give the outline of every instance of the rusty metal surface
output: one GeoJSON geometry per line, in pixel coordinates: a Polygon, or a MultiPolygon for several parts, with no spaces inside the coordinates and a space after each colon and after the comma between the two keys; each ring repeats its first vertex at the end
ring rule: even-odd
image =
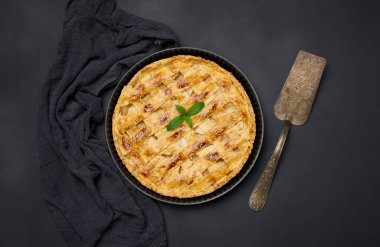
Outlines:
{"type": "Polygon", "coordinates": [[[274,111],[277,118],[281,120],[289,120],[294,125],[301,125],[305,124],[309,116],[319,84],[326,63],[326,59],[301,50],[298,54],[296,59],[274,107],[274,111]]]}

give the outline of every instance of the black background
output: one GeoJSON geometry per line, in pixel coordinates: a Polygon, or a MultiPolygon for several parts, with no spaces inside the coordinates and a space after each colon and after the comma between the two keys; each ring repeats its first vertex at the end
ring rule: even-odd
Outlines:
{"type": "MultiPolygon", "coordinates": [[[[379,155],[380,119],[379,115],[380,65],[380,23],[379,4],[374,1],[354,1],[322,0],[318,1],[290,0],[241,1],[161,0],[154,1],[124,0],[119,2],[119,7],[128,12],[167,24],[177,33],[183,46],[197,47],[218,53],[236,64],[251,80],[260,98],[264,113],[265,129],[263,149],[255,167],[243,182],[228,194],[212,202],[196,206],[176,206],[159,203],[165,217],[170,246],[221,246],[379,246],[380,238],[380,160],[379,155]],[[272,151],[279,135],[281,124],[273,115],[273,106],[299,49],[308,51],[327,58],[327,67],[309,121],[305,126],[292,128],[266,207],[259,213],[251,212],[247,205],[249,195],[272,151]]],[[[36,140],[37,114],[41,87],[50,66],[56,58],[57,47],[61,34],[66,0],[43,0],[27,1],[1,0],[0,5],[0,195],[0,246],[65,246],[41,200],[36,140]]]]}

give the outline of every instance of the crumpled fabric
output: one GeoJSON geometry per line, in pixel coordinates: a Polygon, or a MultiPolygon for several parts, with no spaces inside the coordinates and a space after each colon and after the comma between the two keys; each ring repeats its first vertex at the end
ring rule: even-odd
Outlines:
{"type": "Polygon", "coordinates": [[[47,79],[43,87],[39,118],[39,150],[42,192],[43,198],[62,236],[69,246],[166,246],[166,235],[163,217],[157,205],[150,199],[132,187],[120,174],[108,150],[104,134],[97,134],[104,132],[104,121],[107,102],[107,92],[111,91],[124,74],[137,62],[151,53],[178,45],[178,39],[170,29],[162,24],[142,19],[117,9],[115,0],[73,0],[67,4],[63,32],[58,51],[58,59],[49,71],[47,79]]]}

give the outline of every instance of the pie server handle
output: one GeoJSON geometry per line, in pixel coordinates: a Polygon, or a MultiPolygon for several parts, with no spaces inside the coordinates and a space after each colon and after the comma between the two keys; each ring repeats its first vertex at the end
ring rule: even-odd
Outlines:
{"type": "Polygon", "coordinates": [[[278,162],[282,152],[291,124],[287,119],[283,123],[283,127],[278,141],[270,159],[254,188],[250,196],[249,201],[249,207],[255,211],[259,211],[263,209],[269,193],[274,175],[277,167],[278,162]]]}

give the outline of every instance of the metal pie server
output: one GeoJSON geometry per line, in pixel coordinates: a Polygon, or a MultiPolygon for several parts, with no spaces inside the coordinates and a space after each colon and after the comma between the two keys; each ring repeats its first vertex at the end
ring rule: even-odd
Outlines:
{"type": "Polygon", "coordinates": [[[326,64],[326,59],[301,50],[298,54],[296,59],[274,107],[274,111],[275,115],[278,119],[283,121],[283,127],[278,142],[270,159],[254,188],[249,199],[249,207],[255,211],[259,211],[263,209],[269,193],[272,182],[281,153],[291,125],[301,125],[305,124],[309,116],[324,68],[326,64]]]}

